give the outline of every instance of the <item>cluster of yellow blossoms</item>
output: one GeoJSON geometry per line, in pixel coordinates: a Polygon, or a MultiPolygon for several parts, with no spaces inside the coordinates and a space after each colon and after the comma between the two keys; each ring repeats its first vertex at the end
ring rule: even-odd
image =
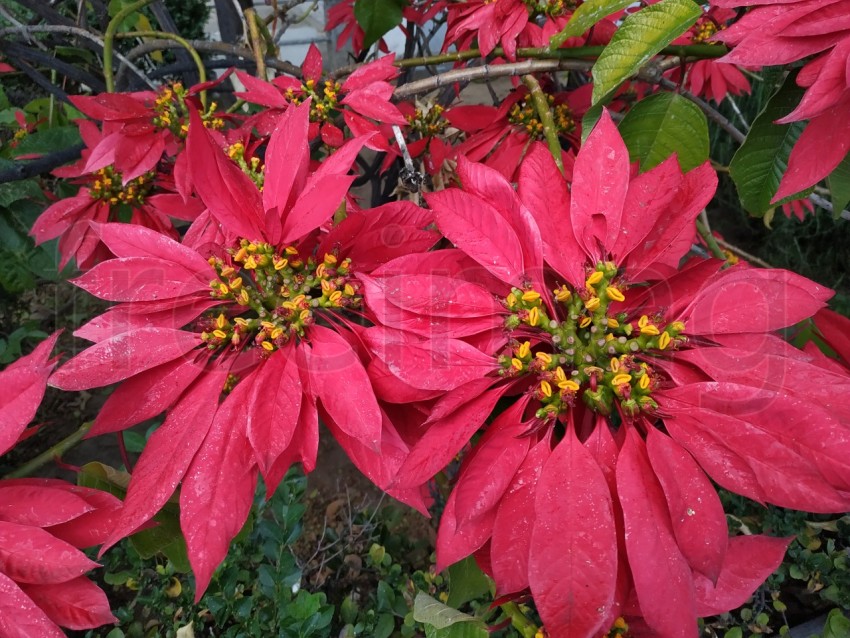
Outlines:
{"type": "Polygon", "coordinates": [[[111,165],[94,172],[94,181],[89,188],[89,194],[93,199],[105,201],[112,205],[126,204],[135,207],[142,205],[146,196],[153,188],[154,172],[149,172],[131,180],[126,184],[122,184],[122,178],[121,173],[114,170],[111,165]]]}
{"type": "MultiPolygon", "coordinates": [[[[155,115],[152,122],[157,127],[169,129],[176,136],[184,140],[188,133],[188,119],[189,113],[186,104],[186,99],[188,92],[179,82],[169,86],[165,86],[160,92],[154,103],[155,115]]],[[[224,120],[217,116],[217,103],[211,102],[208,107],[200,112],[201,119],[206,128],[217,130],[224,128],[224,120]]]]}
{"type": "MultiPolygon", "coordinates": [[[[509,121],[526,132],[534,139],[544,139],[544,126],[539,117],[532,100],[528,97],[515,103],[508,114],[509,121]]],[[[556,103],[553,95],[547,93],[547,100],[551,109],[556,130],[559,135],[572,132],[577,127],[572,111],[566,103],[556,103]]]]}
{"type": "Polygon", "coordinates": [[[341,84],[332,80],[326,80],[321,85],[311,78],[302,84],[300,93],[292,88],[287,89],[285,93],[287,99],[294,105],[300,104],[309,98],[312,98],[310,109],[310,120],[314,122],[325,122],[333,118],[335,109],[337,109],[341,84]]]}

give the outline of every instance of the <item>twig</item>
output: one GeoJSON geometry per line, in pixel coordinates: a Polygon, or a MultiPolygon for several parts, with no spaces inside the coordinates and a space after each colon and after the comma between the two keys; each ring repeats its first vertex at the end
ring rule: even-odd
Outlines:
{"type": "Polygon", "coordinates": [[[15,181],[29,178],[52,170],[72,160],[79,158],[82,150],[86,147],[82,144],[60,150],[31,161],[16,161],[13,166],[0,172],[0,183],[15,181]]]}
{"type": "Polygon", "coordinates": [[[726,249],[749,262],[764,268],[774,268],[770,264],[763,260],[722,239],[714,237],[715,240],[718,245],[726,249]]]}
{"type": "Polygon", "coordinates": [[[477,79],[524,75],[539,72],[561,70],[565,69],[587,71],[592,67],[592,61],[569,60],[528,60],[521,62],[496,65],[485,65],[477,67],[451,70],[437,75],[410,83],[396,89],[393,96],[402,99],[459,82],[477,79]]]}
{"type": "Polygon", "coordinates": [[[67,437],[5,476],[6,479],[26,477],[48,463],[60,457],[66,452],[80,442],[91,427],[92,422],[85,422],[77,430],[67,437]]]}
{"type": "Polygon", "coordinates": [[[257,76],[263,80],[267,80],[267,73],[264,61],[263,48],[257,22],[258,18],[253,8],[248,8],[243,10],[244,16],[248,27],[250,42],[254,53],[254,57],[257,67],[257,76]]]}
{"type": "Polygon", "coordinates": [[[112,66],[112,61],[114,45],[114,39],[117,32],[125,18],[138,11],[154,0],[137,0],[120,11],[111,19],[107,27],[103,43],[103,68],[106,87],[107,92],[115,92],[114,74],[112,66]]]}
{"type": "Polygon", "coordinates": [[[551,110],[546,96],[543,92],[537,79],[532,75],[525,75],[522,79],[529,90],[539,118],[543,126],[543,133],[550,151],[557,166],[563,176],[564,171],[562,156],[562,149],[555,126],[551,110]]]}
{"type": "Polygon", "coordinates": [[[712,254],[716,257],[725,261],[728,257],[718,244],[717,239],[712,233],[708,222],[706,210],[703,210],[696,222],[696,226],[699,233],[703,238],[712,254]]]}
{"type": "MultiPolygon", "coordinates": [[[[104,40],[90,32],[84,29],[77,27],[61,25],[23,25],[23,26],[0,29],[0,38],[13,33],[21,33],[27,35],[40,32],[49,33],[57,33],[65,35],[71,35],[83,38],[95,43],[102,49],[104,49],[104,40]]],[[[121,53],[115,52],[115,56],[143,81],[151,88],[155,88],[144,73],[121,53]]]]}

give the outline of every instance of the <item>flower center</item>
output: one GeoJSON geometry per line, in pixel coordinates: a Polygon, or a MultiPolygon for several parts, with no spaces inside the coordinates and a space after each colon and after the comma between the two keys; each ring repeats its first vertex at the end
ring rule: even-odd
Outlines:
{"type": "Polygon", "coordinates": [[[507,377],[531,374],[536,376],[534,395],[542,404],[536,417],[552,421],[573,406],[577,396],[593,411],[606,415],[612,413],[617,406],[623,415],[634,416],[641,412],[651,412],[658,407],[651,395],[657,384],[657,374],[646,360],[666,350],[677,348],[687,340],[682,334],[686,326],[680,322],[665,323],[661,317],[644,315],[635,321],[629,321],[625,312],[615,312],[614,303],[625,301],[626,286],[617,276],[616,266],[607,261],[588,274],[584,290],[572,290],[564,284],[553,292],[557,317],[548,317],[539,292],[532,289],[513,289],[504,302],[512,313],[506,321],[506,328],[519,336],[510,342],[509,351],[500,357],[501,375],[507,377]]]}
{"type": "Polygon", "coordinates": [[[703,18],[694,28],[693,43],[706,43],[711,37],[717,33],[718,27],[716,23],[711,19],[703,18]]]}
{"type": "Polygon", "coordinates": [[[443,117],[444,107],[439,104],[435,104],[428,107],[416,107],[414,115],[408,115],[406,118],[411,129],[417,132],[423,137],[431,137],[441,133],[448,127],[448,121],[443,117]]]}
{"type": "Polygon", "coordinates": [[[338,104],[338,96],[341,86],[338,82],[327,80],[321,85],[321,91],[315,80],[311,79],[302,84],[300,95],[291,88],[286,90],[286,97],[294,105],[300,104],[308,98],[312,98],[310,109],[310,121],[315,122],[324,122],[331,119],[338,104]]]}
{"type": "MultiPolygon", "coordinates": [[[[539,117],[533,103],[528,97],[515,103],[507,116],[510,122],[524,131],[532,138],[540,140],[544,138],[544,126],[539,117]]],[[[556,130],[559,135],[572,132],[575,128],[575,122],[572,111],[568,105],[563,103],[555,103],[554,95],[546,94],[547,100],[551,109],[556,130]]]]}
{"type": "Polygon", "coordinates": [[[236,348],[248,344],[261,348],[264,355],[269,355],[293,339],[303,338],[305,329],[314,323],[316,313],[323,309],[359,308],[362,300],[357,282],[351,277],[349,258],[339,261],[334,254],[326,254],[320,263],[311,257],[304,260],[292,245],[279,252],[269,244],[250,242],[242,239],[238,248],[229,249],[227,259],[211,257],[209,261],[219,276],[210,282],[212,298],[234,302],[230,310],[202,320],[202,339],[211,350],[230,345],[236,348]]]}
{"type": "MultiPolygon", "coordinates": [[[[186,104],[186,99],[188,92],[179,82],[169,86],[164,87],[154,102],[154,113],[153,124],[158,127],[168,129],[178,138],[185,139],[188,133],[188,119],[189,113],[186,104]]],[[[217,130],[224,128],[224,120],[216,116],[217,103],[212,101],[207,109],[199,111],[203,123],[206,128],[217,130]]]]}
{"type": "Polygon", "coordinates": [[[576,0],[524,0],[524,2],[533,16],[539,16],[558,17],[562,15],[568,10],[574,9],[578,4],[576,0]]]}
{"type": "Polygon", "coordinates": [[[228,147],[227,154],[257,186],[259,190],[263,189],[265,176],[264,171],[265,166],[258,157],[245,158],[245,148],[242,142],[236,142],[228,147]]]}
{"type": "Polygon", "coordinates": [[[108,166],[99,170],[95,174],[95,179],[88,190],[92,199],[105,201],[112,205],[125,204],[135,207],[141,206],[144,202],[146,196],[152,190],[155,172],[151,171],[131,180],[123,186],[121,173],[114,170],[112,166],[108,166]]]}

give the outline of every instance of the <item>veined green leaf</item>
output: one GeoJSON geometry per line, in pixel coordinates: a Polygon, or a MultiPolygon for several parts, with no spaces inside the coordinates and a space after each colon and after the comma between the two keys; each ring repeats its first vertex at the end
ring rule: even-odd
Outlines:
{"type": "Polygon", "coordinates": [[[575,11],[563,29],[551,38],[549,46],[550,50],[558,49],[568,38],[580,36],[604,18],[633,4],[633,0],[585,0],[575,11]]]}
{"type": "Polygon", "coordinates": [[[622,24],[603,51],[592,70],[594,85],[592,99],[593,104],[601,102],[613,92],[620,84],[639,70],[642,66],[662,49],[692,26],[702,14],[702,8],[690,0],[661,0],[661,2],[646,7],[624,19],[622,24]]]}
{"type": "Polygon", "coordinates": [[[365,32],[364,43],[364,48],[368,48],[401,22],[405,0],[355,0],[354,7],[354,15],[357,22],[365,32]]]}
{"type": "Polygon", "coordinates": [[[705,115],[694,103],[675,93],[662,91],[636,103],[621,122],[619,129],[628,149],[632,161],[639,161],[641,171],[647,171],[667,159],[671,154],[676,153],[682,170],[686,172],[703,163],[709,157],[709,132],[705,115]]]}
{"type": "MultiPolygon", "coordinates": [[[[772,97],[754,122],[745,140],[732,159],[729,169],[743,207],[752,215],[762,217],[776,206],[771,201],[787,168],[788,158],[804,127],[806,122],[797,122],[790,124],[774,124],[776,120],[788,114],[800,101],[804,90],[796,85],[795,75],[790,75],[784,84],[772,97]]],[[[782,202],[798,198],[796,194],[782,202]]]]}
{"type": "Polygon", "coordinates": [[[827,181],[830,191],[834,217],[838,218],[850,202],[850,154],[844,158],[844,159],[828,177],[827,181]]]}
{"type": "Polygon", "coordinates": [[[481,622],[474,617],[459,611],[442,603],[423,592],[419,591],[415,597],[413,614],[416,621],[432,626],[437,629],[442,629],[458,623],[473,622],[481,622]]]}

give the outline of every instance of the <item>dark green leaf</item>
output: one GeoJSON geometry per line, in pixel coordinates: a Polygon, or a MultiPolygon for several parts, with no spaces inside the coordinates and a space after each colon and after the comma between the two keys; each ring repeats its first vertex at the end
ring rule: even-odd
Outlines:
{"type": "Polygon", "coordinates": [[[453,565],[448,569],[450,587],[447,603],[450,607],[458,608],[465,603],[490,592],[490,580],[479,568],[474,558],[471,556],[453,565]]]}
{"type": "Polygon", "coordinates": [[[559,33],[554,35],[550,40],[549,48],[553,50],[557,49],[569,38],[579,36],[586,32],[597,23],[606,17],[633,4],[633,0],[585,0],[574,12],[565,26],[559,33]]]}
{"type": "MultiPolygon", "coordinates": [[[[770,100],[754,122],[744,142],[738,150],[730,163],[730,174],[735,184],[743,207],[752,215],[763,216],[777,205],[769,203],[777,191],[782,177],[787,168],[788,158],[804,127],[804,121],[790,124],[775,124],[774,121],[788,114],[799,103],[804,90],[796,85],[795,78],[792,74],[770,100]]],[[[798,198],[796,194],[782,201],[788,201],[798,198]]]]}
{"type": "Polygon", "coordinates": [[[73,146],[79,144],[81,140],[77,126],[72,125],[57,127],[35,132],[29,135],[23,139],[15,151],[16,156],[31,154],[46,154],[73,146]]]}
{"type": "Polygon", "coordinates": [[[619,126],[619,130],[629,150],[631,160],[640,162],[641,172],[651,169],[676,152],[681,169],[686,172],[703,163],[709,156],[709,131],[705,115],[694,103],[675,93],[661,92],[640,101],[629,111],[619,126]]]}
{"type": "Polygon", "coordinates": [[[828,177],[827,181],[830,191],[834,217],[838,218],[850,202],[850,155],[848,155],[828,177]]]}
{"type": "Polygon", "coordinates": [[[144,436],[138,432],[126,431],[123,434],[124,441],[127,451],[135,454],[139,454],[143,451],[146,441],[144,436]]]}
{"type": "Polygon", "coordinates": [[[354,15],[357,22],[364,31],[364,48],[368,48],[388,32],[401,23],[405,3],[404,0],[355,0],[354,7],[354,15]]]}
{"type": "Polygon", "coordinates": [[[594,84],[592,98],[594,104],[600,103],[606,98],[624,81],[634,74],[656,54],[691,27],[702,14],[702,9],[691,0],[662,0],[656,4],[648,6],[625,18],[609,43],[602,52],[592,70],[594,84]]]}
{"type": "Polygon", "coordinates": [[[8,207],[14,203],[24,199],[35,199],[41,201],[45,199],[44,195],[41,189],[35,181],[31,179],[27,179],[12,182],[0,183],[0,207],[8,207]]]}

